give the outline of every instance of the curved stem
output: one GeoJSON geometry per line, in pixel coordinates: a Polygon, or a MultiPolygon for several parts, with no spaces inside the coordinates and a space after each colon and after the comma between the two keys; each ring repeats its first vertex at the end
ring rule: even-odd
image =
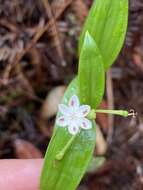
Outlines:
{"type": "Polygon", "coordinates": [[[76,135],[75,135],[70,138],[70,139],[61,151],[57,154],[55,158],[57,159],[55,160],[59,160],[63,159],[64,156],[66,152],[69,148],[75,139],[76,135]]]}

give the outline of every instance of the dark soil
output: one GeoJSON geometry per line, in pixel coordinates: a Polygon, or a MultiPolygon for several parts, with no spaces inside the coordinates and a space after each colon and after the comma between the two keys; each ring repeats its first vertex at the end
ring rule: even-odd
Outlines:
{"type": "MultiPolygon", "coordinates": [[[[92,1],[91,0],[61,1],[51,0],[49,5],[45,4],[44,0],[15,1],[7,0],[0,0],[0,158],[35,158],[43,156],[51,136],[54,122],[54,116],[45,120],[41,114],[41,109],[50,90],[59,85],[67,85],[77,72],[78,55],[77,57],[77,44],[79,35],[85,18],[92,1]],[[16,143],[18,139],[21,143],[16,143]],[[32,155],[31,152],[31,145],[32,147],[32,155]],[[52,16],[55,15],[56,19],[52,16]]],[[[114,122],[113,134],[108,145],[108,149],[106,155],[107,160],[104,165],[94,173],[86,175],[79,188],[81,190],[143,190],[143,96],[143,37],[142,33],[143,29],[143,0],[130,0],[130,10],[128,31],[125,44],[120,55],[111,70],[110,76],[113,82],[114,106],[117,109],[135,109],[138,113],[137,118],[125,118],[115,117],[114,122]]],[[[106,139],[110,128],[109,124],[106,127],[101,124],[102,130],[106,139]]],[[[107,105],[109,100],[105,97],[104,103],[107,105]]],[[[100,117],[100,122],[103,123],[104,118],[100,117]]]]}

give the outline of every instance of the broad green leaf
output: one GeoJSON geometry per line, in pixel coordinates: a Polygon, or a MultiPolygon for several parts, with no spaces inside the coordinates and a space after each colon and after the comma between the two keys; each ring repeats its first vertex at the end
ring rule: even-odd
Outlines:
{"type": "MultiPolygon", "coordinates": [[[[57,154],[65,145],[71,137],[71,136],[67,131],[65,128],[62,128],[58,126],[55,126],[54,134],[53,135],[51,140],[45,157],[45,161],[42,173],[41,180],[41,184],[40,186],[41,190],[75,190],[84,174],[85,173],[90,161],[91,160],[95,145],[95,129],[96,125],[93,121],[93,128],[90,130],[82,130],[76,137],[76,138],[73,143],[64,156],[62,160],[58,161],[55,158],[57,154]]],[[[69,99],[73,94],[77,94],[78,96],[78,83],[76,78],[70,85],[67,90],[64,96],[63,101],[64,104],[68,104],[67,103],[69,99]]]]}
{"type": "Polygon", "coordinates": [[[120,51],[123,44],[127,27],[128,13],[128,0],[94,0],[94,2],[88,16],[80,38],[79,46],[79,50],[80,52],[84,41],[84,37],[87,30],[88,30],[91,35],[94,39],[102,55],[104,63],[105,70],[107,70],[113,63],[117,57],[120,51]]]}
{"type": "Polygon", "coordinates": [[[99,104],[101,101],[103,97],[105,81],[105,74],[102,56],[101,55],[95,42],[92,38],[88,32],[86,32],[86,33],[83,45],[81,50],[80,57],[78,73],[79,89],[80,101],[81,99],[82,104],[87,104],[91,106],[91,107],[95,109],[99,104]]]}

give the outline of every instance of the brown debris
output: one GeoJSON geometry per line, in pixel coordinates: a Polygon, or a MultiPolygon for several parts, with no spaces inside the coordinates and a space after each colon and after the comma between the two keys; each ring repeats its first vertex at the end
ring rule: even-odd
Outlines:
{"type": "Polygon", "coordinates": [[[79,23],[83,25],[84,22],[86,17],[87,17],[88,13],[88,8],[84,0],[75,0],[77,1],[73,1],[72,6],[73,12],[74,10],[75,14],[79,21],[79,23]]]}
{"type": "Polygon", "coordinates": [[[52,23],[51,26],[52,24],[52,28],[50,28],[50,32],[52,35],[55,47],[56,47],[58,55],[59,55],[60,61],[62,66],[65,66],[66,64],[64,58],[63,48],[61,44],[60,34],[58,30],[57,25],[54,14],[53,13],[53,12],[49,3],[48,0],[42,0],[44,6],[46,10],[46,12],[48,16],[52,23]]]}
{"type": "Polygon", "coordinates": [[[42,154],[39,149],[38,149],[31,143],[25,140],[20,139],[16,139],[14,142],[14,146],[15,150],[16,158],[23,159],[28,159],[37,158],[41,158],[43,157],[42,154]]]}

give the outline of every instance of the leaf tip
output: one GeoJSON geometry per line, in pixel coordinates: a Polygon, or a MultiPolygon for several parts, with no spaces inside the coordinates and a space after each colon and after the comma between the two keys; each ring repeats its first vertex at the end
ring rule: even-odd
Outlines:
{"type": "Polygon", "coordinates": [[[85,34],[84,43],[83,45],[86,46],[90,46],[90,47],[95,45],[95,43],[93,39],[88,30],[87,30],[85,34]]]}
{"type": "Polygon", "coordinates": [[[89,42],[92,38],[88,30],[87,30],[85,34],[85,40],[86,38],[89,42]]]}

